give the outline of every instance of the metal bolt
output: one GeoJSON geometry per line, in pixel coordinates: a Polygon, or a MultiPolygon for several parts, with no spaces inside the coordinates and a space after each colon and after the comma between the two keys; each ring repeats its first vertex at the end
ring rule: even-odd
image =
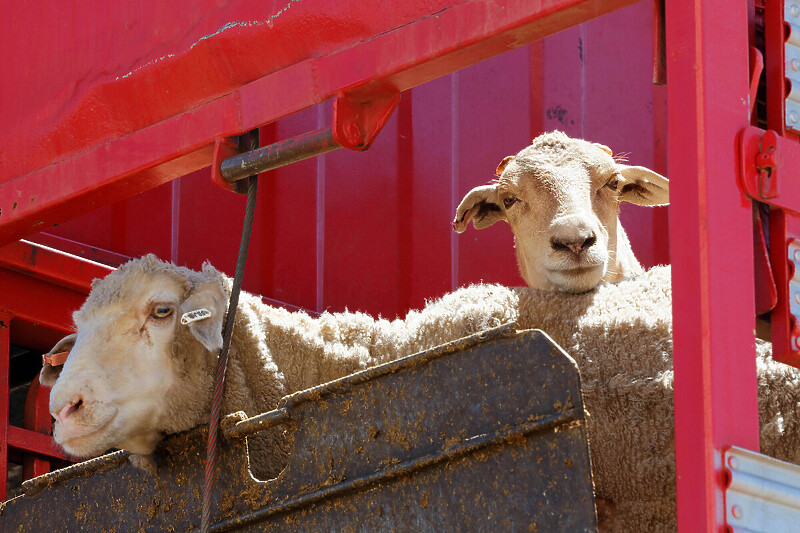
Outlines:
{"type": "Polygon", "coordinates": [[[800,263],[800,249],[796,249],[793,253],[793,260],[796,262],[800,263]]]}
{"type": "Polygon", "coordinates": [[[733,517],[737,519],[741,519],[743,514],[743,511],[741,507],[735,504],[732,508],[732,513],[733,517]]]}
{"type": "Polygon", "coordinates": [[[789,119],[790,123],[796,124],[798,121],[798,115],[795,111],[791,111],[789,114],[789,119]]]}
{"type": "Polygon", "coordinates": [[[797,59],[799,58],[794,58],[790,60],[790,65],[793,71],[800,71],[800,60],[797,59]]]}
{"type": "Polygon", "coordinates": [[[794,299],[795,303],[796,303],[800,304],[800,293],[795,293],[794,295],[794,299]]]}
{"type": "Polygon", "coordinates": [[[794,17],[796,17],[800,16],[800,5],[799,7],[797,3],[792,3],[789,10],[791,15],[794,17]]]}
{"type": "Polygon", "coordinates": [[[730,456],[728,459],[728,464],[731,469],[736,470],[739,466],[739,459],[734,456],[730,456]]]}

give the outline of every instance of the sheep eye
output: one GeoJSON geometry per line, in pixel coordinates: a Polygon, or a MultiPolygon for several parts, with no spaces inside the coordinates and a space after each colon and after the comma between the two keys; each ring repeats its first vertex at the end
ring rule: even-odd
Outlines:
{"type": "Polygon", "coordinates": [[[153,307],[151,314],[155,318],[159,318],[159,319],[168,317],[173,311],[172,307],[166,305],[160,304],[153,307]]]}
{"type": "Polygon", "coordinates": [[[605,187],[607,187],[613,190],[617,190],[618,184],[618,176],[614,175],[605,185],[605,187]]]}
{"type": "Polygon", "coordinates": [[[512,205],[518,201],[518,199],[517,198],[512,196],[513,197],[508,197],[503,199],[503,203],[505,208],[508,208],[512,205]]]}

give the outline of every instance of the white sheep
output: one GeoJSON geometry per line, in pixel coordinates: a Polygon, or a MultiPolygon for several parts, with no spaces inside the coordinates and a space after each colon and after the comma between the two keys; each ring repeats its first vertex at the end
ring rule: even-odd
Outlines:
{"type": "MultiPolygon", "coordinates": [[[[604,531],[670,531],[675,529],[675,494],[670,267],[658,267],[634,279],[598,286],[595,290],[580,294],[478,284],[455,291],[398,321],[377,320],[362,313],[326,313],[318,318],[269,306],[253,295],[243,294],[237,316],[223,411],[245,410],[250,415],[273,409],[280,396],[491,327],[516,320],[518,327],[543,329],[577,360],[580,370],[599,514],[604,531]]],[[[188,429],[208,421],[212,378],[220,340],[221,314],[231,281],[208,265],[199,273],[148,256],[131,262],[95,284],[85,304],[75,315],[77,332],[54,351],[75,342],[64,368],[45,367],[42,383],[52,384],[51,411],[57,416],[55,438],[68,452],[86,456],[114,447],[149,455],[161,435],[188,429]],[[211,310],[212,319],[181,325],[179,315],[199,307],[211,310]]],[[[769,344],[758,344],[762,452],[793,462],[800,458],[796,414],[800,372],[769,360],[769,344]]],[[[287,446],[279,429],[254,442],[251,463],[258,477],[275,476],[286,462],[287,446]]]]}
{"type": "MultiPolygon", "coordinates": [[[[192,428],[209,420],[213,377],[222,340],[221,332],[231,281],[207,264],[200,273],[161,261],[151,255],[128,262],[102,280],[96,280],[84,305],[72,315],[78,332],[60,341],[51,352],[71,351],[63,367],[44,366],[40,381],[51,386],[50,410],[55,419],[54,437],[68,453],[78,457],[92,457],[112,448],[129,450],[134,464],[152,469],[154,465],[146,459],[163,435],[192,428]],[[182,325],[180,319],[184,313],[199,309],[209,309],[212,317],[182,325]]],[[[509,290],[491,286],[477,286],[458,296],[449,295],[421,312],[410,312],[404,320],[377,320],[362,313],[325,313],[319,318],[266,305],[257,297],[243,292],[237,312],[222,409],[224,413],[243,411],[250,416],[273,409],[282,396],[485,329],[514,320],[509,290]]],[[[286,463],[287,444],[279,428],[255,438],[254,471],[260,477],[274,477],[286,463]]]]}
{"type": "Polygon", "coordinates": [[[474,188],[464,198],[457,209],[453,225],[454,231],[463,232],[471,219],[476,229],[482,229],[502,220],[509,224],[515,236],[515,248],[520,272],[528,286],[541,289],[580,292],[588,291],[602,281],[613,282],[640,274],[643,270],[632,251],[627,236],[618,219],[619,202],[628,202],[643,206],[666,205],[669,200],[669,184],[666,178],[646,168],[621,164],[607,146],[569,137],[558,131],[540,135],[527,147],[514,156],[507,156],[495,170],[499,177],[490,184],[474,188]]]}

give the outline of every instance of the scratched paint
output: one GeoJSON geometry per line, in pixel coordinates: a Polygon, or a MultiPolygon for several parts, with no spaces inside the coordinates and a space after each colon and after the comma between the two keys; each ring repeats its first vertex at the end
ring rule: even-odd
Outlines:
{"type": "Polygon", "coordinates": [[[225,24],[213,33],[201,37],[186,49],[180,52],[170,53],[156,59],[152,60],[121,76],[116,77],[115,81],[127,78],[138,72],[165,60],[179,56],[195,48],[201,42],[215,37],[235,28],[248,28],[266,26],[271,30],[273,27],[273,22],[280,16],[292,7],[292,5],[302,1],[303,0],[291,0],[289,3],[267,19],[260,21],[248,21],[230,22],[225,24]]]}

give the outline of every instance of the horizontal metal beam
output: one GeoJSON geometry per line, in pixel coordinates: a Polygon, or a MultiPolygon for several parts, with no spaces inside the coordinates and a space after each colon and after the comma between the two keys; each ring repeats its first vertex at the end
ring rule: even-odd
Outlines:
{"type": "MultiPolygon", "coordinates": [[[[500,5],[492,0],[474,0],[435,9],[395,28],[317,55],[316,51],[256,80],[241,84],[223,94],[205,95],[207,100],[175,112],[160,121],[110,140],[104,138],[66,153],[55,153],[44,166],[23,175],[0,174],[0,245],[128,197],[211,164],[215,140],[241,134],[321,102],[343,91],[355,95],[403,91],[470,65],[635,2],[631,0],[513,0],[500,5]]],[[[178,53],[168,61],[152,61],[128,76],[99,86],[96,96],[106,94],[119,84],[145,76],[142,87],[169,82],[169,66],[182,59],[178,53]]],[[[20,158],[50,151],[54,145],[49,133],[32,145],[4,153],[5,158],[20,158]]],[[[202,38],[203,47],[191,47],[184,54],[195,54],[197,50],[213,50],[214,43],[224,47],[230,37],[222,31],[202,38]]],[[[419,12],[431,3],[417,0],[396,7],[399,11],[419,12]]],[[[267,35],[271,26],[247,28],[255,36],[267,35]]],[[[5,168],[15,168],[14,161],[4,160],[5,168]]],[[[313,20],[325,20],[324,13],[315,13],[313,20]]]]}
{"type": "Polygon", "coordinates": [[[67,456],[59,446],[54,442],[53,438],[48,435],[13,426],[8,426],[8,440],[7,444],[9,447],[21,449],[29,452],[36,453],[49,457],[54,457],[69,461],[73,461],[76,459],[67,456]]]}

